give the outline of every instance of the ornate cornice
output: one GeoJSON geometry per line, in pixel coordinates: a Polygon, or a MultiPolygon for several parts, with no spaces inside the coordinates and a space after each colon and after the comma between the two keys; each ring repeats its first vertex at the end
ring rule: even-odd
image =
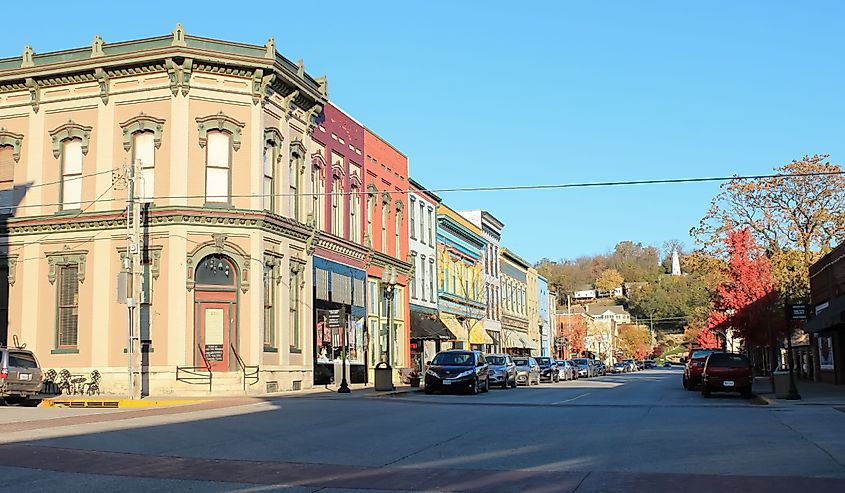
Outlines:
{"type": "Polygon", "coordinates": [[[408,276],[415,269],[415,265],[409,262],[404,261],[378,251],[371,250],[370,257],[368,263],[371,265],[381,267],[393,266],[401,273],[408,276]]]}
{"type": "MultiPolygon", "coordinates": [[[[181,225],[214,226],[261,230],[297,241],[304,242],[311,234],[307,226],[285,217],[248,210],[233,210],[221,211],[216,209],[186,208],[152,208],[149,214],[149,225],[156,228],[171,225],[181,225]]],[[[126,227],[125,216],[119,211],[112,211],[108,214],[98,213],[83,214],[72,219],[52,215],[9,218],[7,225],[8,236],[19,236],[35,234],[96,231],[113,229],[118,230],[126,227]]]]}

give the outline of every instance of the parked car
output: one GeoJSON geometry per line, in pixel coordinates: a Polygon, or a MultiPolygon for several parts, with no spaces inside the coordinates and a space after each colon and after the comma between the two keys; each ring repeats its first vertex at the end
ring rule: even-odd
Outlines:
{"type": "Polygon", "coordinates": [[[593,360],[594,372],[596,376],[602,376],[606,375],[606,367],[604,363],[602,361],[598,360],[593,360]]]}
{"type": "Polygon", "coordinates": [[[624,373],[630,371],[630,370],[627,364],[623,362],[617,362],[610,369],[611,373],[624,373]]]}
{"type": "Polygon", "coordinates": [[[533,384],[540,385],[540,367],[534,358],[530,357],[514,357],[514,362],[516,366],[517,380],[518,385],[527,385],[529,386],[533,384]]]}
{"type": "Polygon", "coordinates": [[[637,370],[644,370],[645,368],[645,364],[643,360],[637,360],[636,362],[637,370]]]}
{"type": "Polygon", "coordinates": [[[578,365],[572,360],[567,360],[567,363],[571,366],[572,370],[572,379],[576,381],[579,377],[578,365]]]}
{"type": "Polygon", "coordinates": [[[701,377],[704,367],[706,358],[713,352],[721,352],[721,349],[711,348],[697,348],[691,350],[686,358],[683,377],[682,379],[683,387],[688,390],[694,390],[701,382],[701,377]]]}
{"type": "Polygon", "coordinates": [[[702,374],[701,394],[705,397],[710,397],[711,392],[738,392],[745,398],[750,398],[752,394],[753,375],[748,358],[742,354],[722,352],[712,352],[707,356],[702,374]]]}
{"type": "Polygon", "coordinates": [[[19,404],[27,406],[37,406],[40,400],[39,396],[43,385],[42,372],[35,356],[31,351],[24,349],[0,347],[0,399],[5,404],[19,404]]]}
{"type": "Polygon", "coordinates": [[[626,364],[628,367],[628,371],[630,372],[637,371],[637,367],[636,362],[632,359],[626,359],[621,361],[626,364]]]}
{"type": "Polygon", "coordinates": [[[559,379],[566,381],[576,378],[573,376],[574,370],[573,366],[566,360],[558,360],[556,363],[558,368],[559,374],[559,379]]]}
{"type": "Polygon", "coordinates": [[[473,394],[488,391],[490,383],[489,376],[489,367],[483,354],[479,351],[457,350],[449,350],[437,353],[426,370],[425,379],[425,393],[430,394],[437,390],[468,390],[473,394]]]}
{"type": "Polygon", "coordinates": [[[663,365],[664,368],[671,368],[672,366],[672,364],[670,362],[666,361],[663,365]]]}
{"type": "Polygon", "coordinates": [[[657,367],[657,365],[655,361],[651,360],[645,360],[644,363],[644,367],[647,369],[653,369],[657,367]]]}
{"type": "Polygon", "coordinates": [[[578,377],[589,378],[594,376],[594,370],[592,365],[589,359],[585,358],[576,358],[572,360],[578,366],[578,377]]]}
{"type": "Polygon", "coordinates": [[[554,360],[549,357],[536,357],[535,359],[540,367],[541,376],[541,380],[551,382],[559,382],[559,373],[554,360]]]}
{"type": "Polygon", "coordinates": [[[512,388],[516,388],[517,384],[516,367],[510,354],[488,354],[485,358],[489,366],[489,380],[491,385],[501,386],[503,389],[512,388]]]}

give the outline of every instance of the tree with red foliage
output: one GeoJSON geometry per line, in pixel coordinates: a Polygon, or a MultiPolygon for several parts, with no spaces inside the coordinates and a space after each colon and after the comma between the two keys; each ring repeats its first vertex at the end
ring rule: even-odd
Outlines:
{"type": "Polygon", "coordinates": [[[566,338],[571,352],[581,354],[584,350],[587,331],[587,325],[586,318],[581,314],[556,314],[557,336],[566,338]]]}
{"type": "Polygon", "coordinates": [[[718,286],[713,310],[710,314],[707,325],[698,335],[698,343],[703,347],[716,347],[720,346],[717,334],[722,334],[731,329],[744,340],[746,346],[762,346],[770,342],[770,334],[780,333],[782,329],[782,317],[776,316],[779,312],[776,306],[777,298],[769,258],[762,253],[756,245],[749,230],[745,228],[729,232],[726,239],[726,244],[729,256],[728,263],[723,272],[725,280],[718,286]]]}

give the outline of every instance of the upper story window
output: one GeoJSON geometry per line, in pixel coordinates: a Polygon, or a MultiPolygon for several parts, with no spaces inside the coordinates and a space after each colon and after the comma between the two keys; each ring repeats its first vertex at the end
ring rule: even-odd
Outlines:
{"type": "Polygon", "coordinates": [[[428,210],[428,240],[430,245],[434,245],[434,228],[433,209],[429,207],[428,210]]]}
{"type": "Polygon", "coordinates": [[[162,139],[163,128],[165,121],[142,113],[120,124],[123,132],[123,141],[124,149],[129,152],[132,162],[137,165],[138,176],[139,180],[136,184],[137,195],[142,202],[152,202],[154,198],[155,184],[156,149],[160,148],[162,139]]]}
{"type": "Polygon", "coordinates": [[[411,239],[416,239],[416,233],[415,210],[415,199],[412,195],[410,198],[409,219],[410,220],[409,225],[409,231],[411,239]]]}
{"type": "Polygon", "coordinates": [[[281,153],[281,147],[283,138],[278,129],[273,128],[269,128],[264,130],[264,143],[262,165],[263,180],[262,183],[262,208],[273,213],[277,212],[277,202],[276,198],[277,192],[277,165],[280,161],[281,153]]]}
{"type": "Polygon", "coordinates": [[[20,160],[21,144],[23,139],[23,135],[15,134],[4,129],[0,129],[0,214],[7,214],[15,212],[11,209],[15,206],[14,187],[14,165],[20,160]]]}
{"type": "Polygon", "coordinates": [[[206,148],[206,202],[210,204],[231,204],[232,154],[240,149],[242,129],[245,125],[225,115],[221,112],[216,115],[197,118],[200,147],[206,148]]]}
{"type": "Polygon", "coordinates": [[[388,253],[387,241],[388,235],[388,225],[390,209],[390,196],[388,192],[383,192],[381,205],[382,209],[381,226],[381,253],[388,253]]]}
{"type": "Polygon", "coordinates": [[[324,183],[323,174],[326,168],[325,160],[323,155],[324,149],[319,145],[319,150],[312,155],[311,180],[311,219],[316,229],[322,229],[324,209],[323,205],[324,183]]]}
{"type": "Polygon", "coordinates": [[[377,188],[372,183],[367,186],[367,241],[371,247],[372,246],[373,238],[373,224],[375,212],[376,196],[378,192],[377,188]]]}
{"type": "Polygon", "coordinates": [[[344,237],[343,224],[343,179],[341,175],[337,173],[333,174],[332,193],[332,219],[331,223],[332,233],[340,237],[344,237]]]}
{"type": "Polygon", "coordinates": [[[206,162],[206,203],[230,203],[231,155],[231,137],[227,132],[217,131],[208,132],[207,139],[206,162]]]}
{"type": "MultiPolygon", "coordinates": [[[[424,229],[425,227],[425,205],[421,201],[419,205],[420,216],[419,214],[420,228],[420,242],[424,244],[426,243],[426,234],[424,229]]],[[[433,243],[430,244],[433,246],[433,243]]]]}
{"type": "Polygon", "coordinates": [[[69,122],[50,132],[53,144],[53,154],[60,162],[60,178],[59,201],[62,210],[73,210],[81,208],[83,158],[87,154],[90,137],[91,127],[85,127],[70,121],[69,122]]]}
{"type": "Polygon", "coordinates": [[[155,179],[155,153],[154,134],[151,132],[139,132],[134,134],[133,145],[133,161],[135,162],[140,173],[140,185],[138,188],[138,195],[141,202],[152,202],[154,197],[155,179]]]}
{"type": "Polygon", "coordinates": [[[401,227],[403,216],[404,204],[398,199],[395,204],[395,221],[394,242],[395,258],[401,258],[401,244],[400,237],[401,227]]]}
{"type": "Polygon", "coordinates": [[[361,243],[361,223],[362,219],[361,214],[362,193],[360,191],[360,187],[354,184],[353,184],[351,188],[350,202],[351,206],[350,221],[350,239],[357,243],[361,243]]]}

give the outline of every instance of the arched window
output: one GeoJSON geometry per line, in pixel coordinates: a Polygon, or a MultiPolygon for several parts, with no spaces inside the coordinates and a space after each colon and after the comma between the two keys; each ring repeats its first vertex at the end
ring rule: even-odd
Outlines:
{"type": "Polygon", "coordinates": [[[221,255],[211,255],[202,259],[196,268],[195,275],[195,281],[197,285],[222,286],[235,286],[237,275],[232,263],[225,257],[221,255]]]}

